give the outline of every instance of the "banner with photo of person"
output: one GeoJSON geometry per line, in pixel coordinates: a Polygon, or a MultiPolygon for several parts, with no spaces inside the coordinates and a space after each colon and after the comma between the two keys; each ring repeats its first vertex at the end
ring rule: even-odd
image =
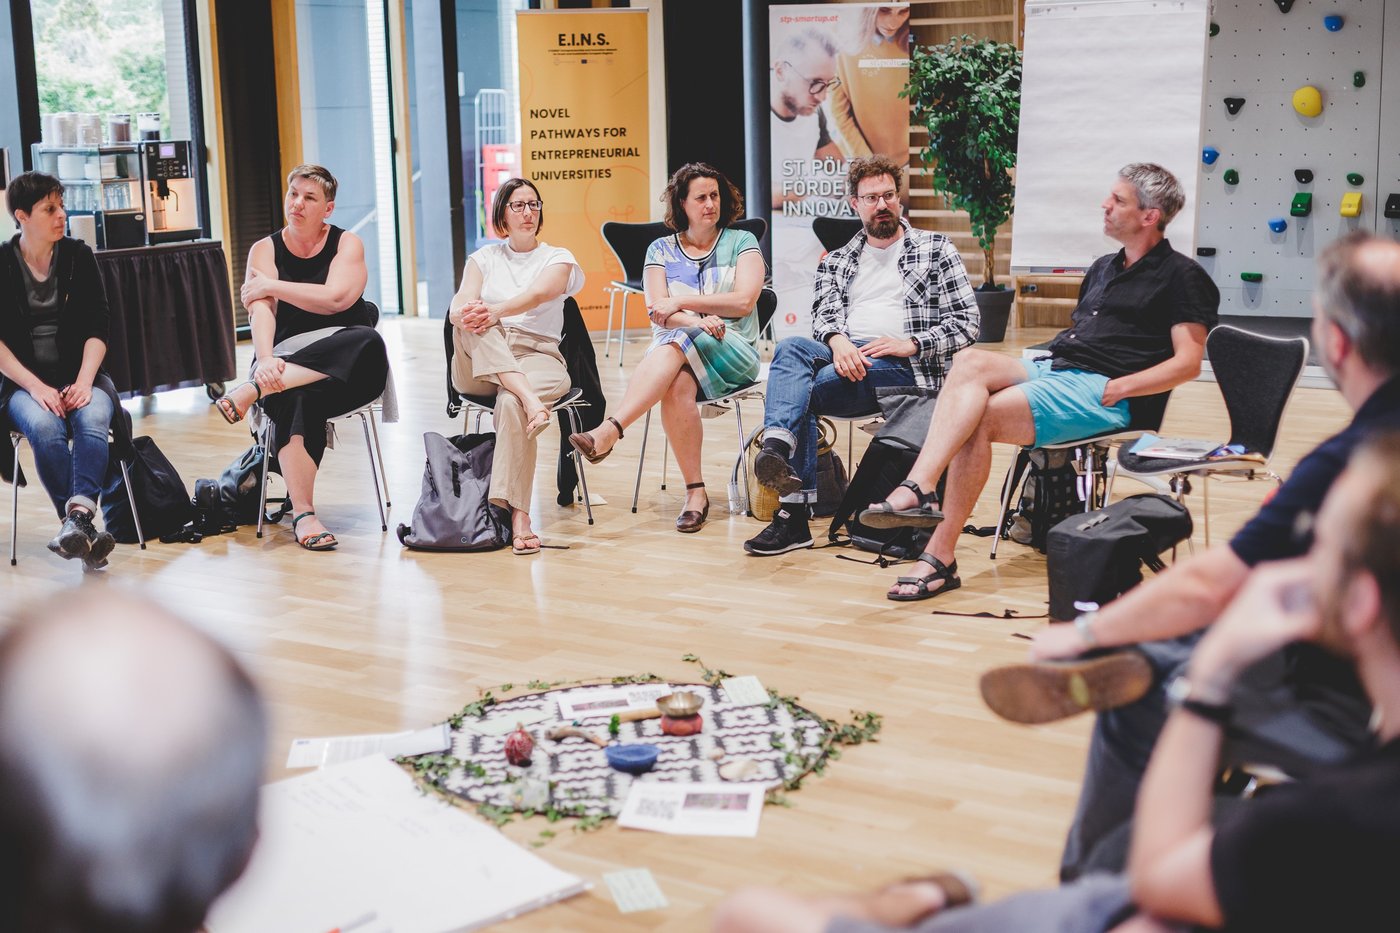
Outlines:
{"type": "Polygon", "coordinates": [[[522,11],[516,12],[520,84],[522,176],[537,181],[545,208],[542,236],[547,243],[569,249],[583,268],[586,285],[575,297],[590,328],[602,328],[607,320],[608,295],[602,290],[610,280],[624,277],[621,268],[600,234],[604,221],[647,222],[650,218],[647,10],[601,9],[572,11],[522,11]]]}
{"type": "MultiPolygon", "coordinates": [[[[770,8],[770,95],[773,283],[779,299],[773,327],[776,337],[811,334],[812,287],[818,263],[825,251],[812,228],[815,217],[857,218],[844,189],[848,160],[873,154],[884,154],[906,169],[909,161],[909,101],[899,96],[909,79],[909,7],[908,3],[780,6],[770,8]]],[[[900,191],[907,207],[908,177],[900,191]]]]}

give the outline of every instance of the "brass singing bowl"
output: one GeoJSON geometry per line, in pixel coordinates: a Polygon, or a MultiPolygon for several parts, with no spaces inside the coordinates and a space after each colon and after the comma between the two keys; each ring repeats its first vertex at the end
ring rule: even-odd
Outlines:
{"type": "Polygon", "coordinates": [[[656,704],[659,710],[666,716],[673,718],[681,718],[696,715],[704,704],[704,698],[695,693],[682,691],[666,695],[657,699],[656,704]]]}

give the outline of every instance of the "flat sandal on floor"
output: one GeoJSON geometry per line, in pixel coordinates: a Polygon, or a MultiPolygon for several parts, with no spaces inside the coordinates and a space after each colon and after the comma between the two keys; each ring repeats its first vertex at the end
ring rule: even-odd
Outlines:
{"type": "Polygon", "coordinates": [[[887,592],[887,598],[892,601],[919,601],[937,596],[960,587],[961,581],[957,574],[957,560],[947,565],[937,558],[927,553],[919,554],[916,563],[927,563],[935,572],[923,577],[914,577],[910,576],[897,578],[896,585],[906,585],[918,587],[914,594],[887,592]],[[929,582],[941,582],[942,586],[933,590],[929,589],[929,582]]]}
{"type": "MultiPolygon", "coordinates": [[[[677,517],[675,525],[678,532],[688,534],[697,532],[703,527],[707,520],[710,507],[709,499],[707,494],[705,507],[701,510],[685,510],[677,517]]],[[[701,482],[686,485],[686,490],[705,489],[705,484],[701,482]]]]}
{"type": "Polygon", "coordinates": [[[308,511],[295,516],[291,521],[291,527],[298,544],[304,549],[312,551],[327,551],[335,549],[339,544],[333,533],[326,531],[308,536],[304,539],[297,534],[297,526],[300,521],[317,513],[313,511],[308,511]]]}

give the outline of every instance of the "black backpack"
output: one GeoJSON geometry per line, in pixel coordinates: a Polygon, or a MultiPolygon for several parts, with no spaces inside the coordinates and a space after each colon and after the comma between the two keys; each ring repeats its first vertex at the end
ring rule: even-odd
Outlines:
{"type": "MultiPolygon", "coordinates": [[[[149,435],[133,438],[134,455],[128,466],[134,497],[141,521],[141,530],[146,540],[158,538],[183,527],[192,516],[190,494],[178,472],[149,435]]],[[[100,500],[105,528],[121,543],[137,543],[139,539],[119,461],[114,456],[110,461],[100,500]]]]}
{"type": "MultiPolygon", "coordinates": [[[[882,529],[871,528],[858,521],[859,512],[873,503],[882,501],[906,478],[917,457],[917,451],[883,442],[877,439],[865,451],[835,512],[828,530],[828,540],[833,543],[844,543],[840,532],[844,525],[849,544],[878,554],[881,565],[917,557],[924,549],[932,533],[931,529],[900,528],[882,529]]],[[[938,494],[941,500],[944,483],[940,480],[938,494]]]]}
{"type": "Polygon", "coordinates": [[[1048,533],[1047,568],[1051,620],[1070,621],[1078,614],[1074,604],[1081,601],[1106,604],[1142,581],[1141,566],[1146,563],[1155,572],[1165,568],[1158,555],[1190,537],[1194,525],[1187,509],[1171,497],[1158,494],[1138,494],[1097,510],[1072,516],[1055,525],[1048,533]]]}
{"type": "Polygon", "coordinates": [[[1083,513],[1085,504],[1080,483],[1080,475],[1075,466],[1073,448],[1057,449],[1035,449],[1017,453],[1028,460],[1028,469],[1021,489],[1018,506],[1008,514],[1000,531],[1002,538],[1030,546],[1043,553],[1047,551],[1048,533],[1056,524],[1077,513],[1083,513]]]}
{"type": "MultiPolygon", "coordinates": [[[[217,482],[219,498],[223,508],[222,522],[239,525],[256,524],[258,520],[258,510],[262,492],[261,488],[263,464],[268,455],[266,449],[262,445],[255,442],[225,469],[217,482]]],[[[290,511],[290,498],[267,499],[267,507],[277,506],[275,510],[267,515],[267,520],[276,523],[290,511]]],[[[274,455],[269,466],[269,473],[281,473],[274,455]]]]}

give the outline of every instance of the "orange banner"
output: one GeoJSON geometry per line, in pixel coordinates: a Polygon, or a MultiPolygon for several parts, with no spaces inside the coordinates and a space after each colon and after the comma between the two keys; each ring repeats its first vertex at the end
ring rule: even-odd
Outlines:
{"type": "Polygon", "coordinates": [[[522,175],[536,182],[546,209],[542,240],[572,250],[586,275],[586,284],[576,298],[590,328],[600,329],[607,324],[608,294],[602,290],[611,280],[623,278],[621,267],[599,234],[605,221],[645,222],[650,219],[651,186],[648,171],[647,15],[645,10],[592,10],[584,11],[523,11],[516,13],[520,83],[522,175]]]}

